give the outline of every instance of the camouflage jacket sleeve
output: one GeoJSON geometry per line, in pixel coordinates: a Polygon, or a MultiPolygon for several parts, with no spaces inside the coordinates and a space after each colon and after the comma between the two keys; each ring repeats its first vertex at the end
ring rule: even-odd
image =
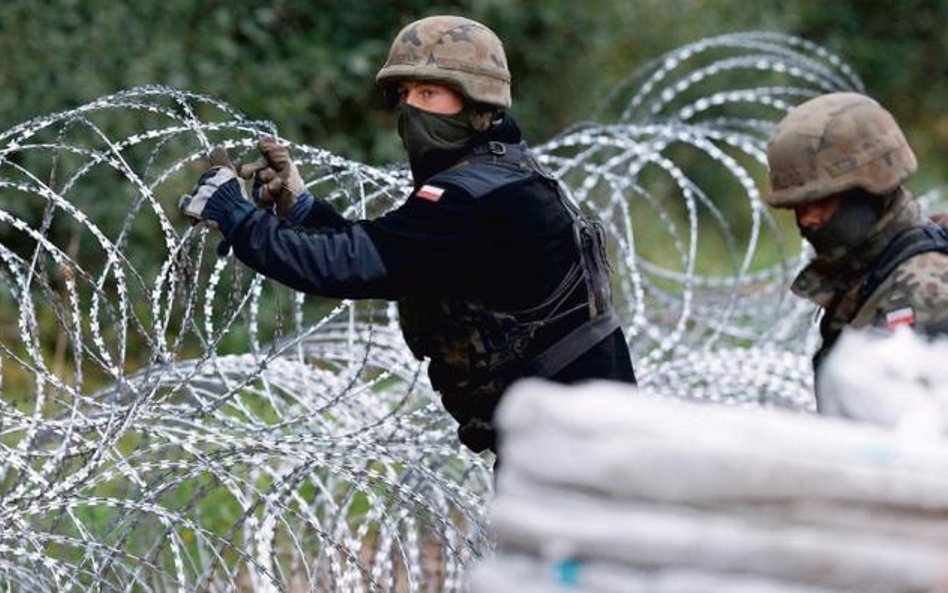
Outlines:
{"type": "Polygon", "coordinates": [[[916,331],[929,335],[948,335],[948,254],[929,252],[910,258],[897,267],[868,299],[851,323],[853,327],[877,326],[893,330],[902,325],[912,326],[916,331]]]}

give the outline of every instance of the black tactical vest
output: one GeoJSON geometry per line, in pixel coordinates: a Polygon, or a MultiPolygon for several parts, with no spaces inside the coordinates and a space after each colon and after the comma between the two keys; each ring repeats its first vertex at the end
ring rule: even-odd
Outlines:
{"type": "Polygon", "coordinates": [[[618,328],[619,323],[613,312],[609,273],[602,225],[585,218],[566,196],[560,184],[537,163],[524,144],[491,142],[475,149],[470,157],[455,167],[487,166],[505,168],[538,175],[548,183],[571,218],[578,257],[551,294],[531,308],[519,311],[495,311],[466,296],[439,294],[416,295],[398,302],[401,329],[412,352],[419,359],[430,358],[429,375],[433,388],[440,393],[444,406],[459,423],[458,433],[461,441],[475,452],[494,447],[493,413],[504,391],[516,379],[527,376],[551,377],[618,328]],[[586,309],[586,320],[540,352],[534,342],[537,330],[580,310],[586,309]],[[581,289],[585,294],[579,305],[565,306],[567,301],[576,302],[575,293],[581,289]]]}

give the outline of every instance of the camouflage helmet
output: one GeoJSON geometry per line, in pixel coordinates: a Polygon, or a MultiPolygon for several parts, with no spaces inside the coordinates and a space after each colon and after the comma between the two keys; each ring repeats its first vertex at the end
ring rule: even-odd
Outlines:
{"type": "Polygon", "coordinates": [[[413,22],[402,29],[395,38],[386,61],[376,76],[377,83],[384,85],[402,80],[427,80],[448,85],[456,89],[469,100],[507,109],[511,105],[510,78],[504,50],[500,39],[487,27],[470,19],[454,16],[433,16],[413,22]]]}
{"type": "Polygon", "coordinates": [[[891,114],[872,99],[861,94],[840,92],[823,95],[807,101],[792,109],[777,125],[767,147],[771,192],[765,199],[773,207],[792,208],[798,205],[819,200],[835,193],[858,188],[877,195],[883,195],[897,188],[917,167],[916,159],[903,134],[891,114]]]}

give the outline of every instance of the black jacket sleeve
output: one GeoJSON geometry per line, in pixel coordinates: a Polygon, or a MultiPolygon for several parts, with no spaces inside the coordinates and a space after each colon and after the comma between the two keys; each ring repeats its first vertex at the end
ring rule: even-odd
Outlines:
{"type": "Polygon", "coordinates": [[[336,298],[377,298],[395,300],[417,284],[419,276],[431,282],[442,281],[446,271],[458,265],[460,252],[470,245],[474,203],[468,194],[458,189],[446,190],[436,203],[413,194],[400,207],[377,219],[349,221],[335,213],[328,204],[315,202],[316,212],[311,211],[301,224],[295,226],[263,210],[257,210],[237,227],[230,238],[236,255],[247,266],[296,290],[336,298]]]}
{"type": "Polygon", "coordinates": [[[300,223],[301,227],[312,229],[318,229],[322,228],[333,229],[341,229],[353,223],[342,216],[327,202],[319,198],[314,197],[312,206],[307,214],[300,223]]]}
{"type": "Polygon", "coordinates": [[[241,261],[253,269],[298,291],[336,298],[397,298],[387,270],[374,244],[365,231],[364,222],[347,223],[344,228],[317,230],[295,227],[267,212],[258,209],[236,229],[231,238],[234,252],[241,261]]]}

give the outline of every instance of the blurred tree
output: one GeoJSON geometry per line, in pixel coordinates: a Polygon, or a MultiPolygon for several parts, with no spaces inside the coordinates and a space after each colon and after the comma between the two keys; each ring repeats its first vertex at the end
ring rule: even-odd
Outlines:
{"type": "Polygon", "coordinates": [[[868,93],[890,110],[903,127],[920,160],[920,178],[912,182],[915,187],[925,188],[946,182],[945,167],[941,162],[948,151],[948,3],[944,0],[910,0],[888,3],[854,0],[827,3],[816,0],[805,0],[799,3],[799,23],[788,32],[816,40],[830,50],[844,57],[865,80],[868,93]]]}
{"type": "MultiPolygon", "coordinates": [[[[540,143],[564,128],[588,118],[616,84],[650,59],[700,38],[743,30],[773,30],[799,35],[824,46],[850,63],[866,82],[867,91],[891,110],[902,124],[920,159],[921,171],[909,184],[917,191],[947,182],[942,160],[948,146],[948,0],[906,0],[892,4],[857,0],[760,0],[752,4],[730,0],[587,0],[580,5],[570,0],[456,0],[452,1],[398,0],[353,2],[281,0],[255,4],[233,0],[145,0],[124,3],[101,0],[5,0],[0,7],[0,131],[42,114],[70,109],[119,90],[146,84],[168,85],[223,99],[251,118],[274,121],[283,136],[377,165],[404,160],[404,153],[373,79],[398,28],[417,18],[438,13],[462,14],[487,23],[504,41],[513,77],[514,113],[530,140],[540,143]]],[[[125,214],[97,197],[115,191],[107,174],[74,195],[99,220],[111,215],[119,226],[125,214]]],[[[6,192],[3,208],[15,211],[35,210],[25,219],[38,220],[45,203],[6,192]]],[[[74,229],[53,227],[70,249],[86,249],[71,237],[74,229]]],[[[155,229],[137,229],[130,241],[146,245],[155,229]]],[[[29,163],[27,169],[38,172],[53,168],[50,163],[29,163]]],[[[109,125],[139,129],[135,121],[110,121],[109,125]]],[[[70,164],[67,158],[56,165],[65,172],[70,164]]]]}
{"type": "MultiPolygon", "coordinates": [[[[531,139],[539,141],[588,116],[612,86],[645,61],[700,37],[746,29],[768,29],[798,34],[824,45],[850,62],[867,81],[867,90],[895,112],[922,156],[943,154],[948,138],[946,74],[948,3],[943,0],[913,0],[886,4],[856,0],[834,2],[761,0],[750,11],[745,3],[731,0],[587,0],[581,9],[567,0],[469,0],[432,4],[422,0],[353,3],[276,0],[263,4],[215,0],[176,0],[117,3],[98,0],[6,0],[0,20],[0,129],[40,114],[73,107],[105,94],[140,84],[166,84],[223,98],[251,117],[274,121],[284,135],[365,161],[384,163],[404,158],[373,81],[397,28],[416,18],[442,12],[464,14],[489,24],[504,40],[514,78],[515,113],[531,139]]],[[[931,181],[943,181],[943,174],[928,172],[931,181]]]]}

